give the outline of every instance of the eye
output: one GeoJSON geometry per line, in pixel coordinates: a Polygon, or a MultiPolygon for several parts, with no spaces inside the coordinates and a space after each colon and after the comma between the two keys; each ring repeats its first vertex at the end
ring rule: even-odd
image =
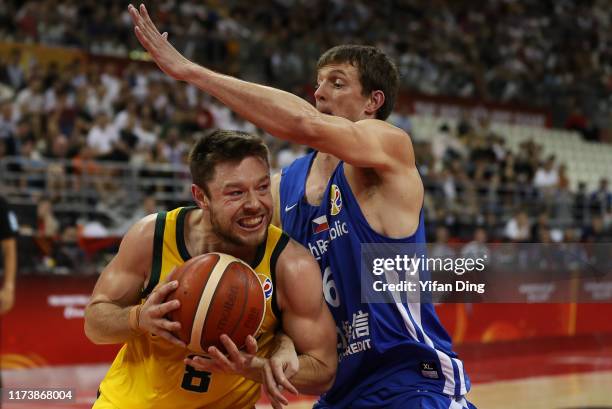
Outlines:
{"type": "Polygon", "coordinates": [[[339,89],[343,87],[345,85],[341,83],[343,82],[341,82],[337,80],[337,81],[334,82],[333,85],[334,88],[339,89]]]}
{"type": "Polygon", "coordinates": [[[240,196],[242,193],[243,192],[237,190],[235,191],[230,191],[228,194],[229,196],[236,197],[240,196]]]}
{"type": "Polygon", "coordinates": [[[265,185],[260,185],[258,188],[259,191],[264,192],[268,190],[269,188],[269,184],[263,184],[265,185]]]}

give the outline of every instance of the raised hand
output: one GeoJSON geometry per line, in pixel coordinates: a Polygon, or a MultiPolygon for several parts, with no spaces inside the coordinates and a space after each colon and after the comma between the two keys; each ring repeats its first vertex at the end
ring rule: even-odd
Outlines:
{"type": "Polygon", "coordinates": [[[173,335],[171,331],[178,331],[181,327],[181,323],[168,320],[165,316],[170,312],[180,307],[180,302],[175,300],[164,302],[169,293],[175,290],[178,286],[178,281],[169,281],[160,286],[153,291],[142,305],[138,320],[138,328],[158,336],[180,347],[186,347],[185,343],[173,335]]]}
{"type": "Polygon", "coordinates": [[[144,4],[140,4],[139,10],[130,3],[128,10],[131,16],[134,27],[134,31],[141,45],[146,49],[162,71],[168,75],[178,80],[184,80],[188,75],[189,69],[193,64],[174,48],[167,40],[168,33],[160,34],[157,28],[151,20],[144,4]]]}

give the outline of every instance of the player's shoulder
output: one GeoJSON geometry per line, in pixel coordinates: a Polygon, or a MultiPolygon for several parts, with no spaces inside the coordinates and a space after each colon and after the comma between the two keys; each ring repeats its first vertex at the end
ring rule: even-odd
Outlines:
{"type": "Polygon", "coordinates": [[[356,125],[360,127],[384,131],[385,135],[387,133],[397,135],[403,137],[409,137],[408,133],[401,128],[395,125],[390,122],[379,119],[373,118],[369,118],[367,119],[363,119],[355,122],[356,125]]]}
{"type": "Polygon", "coordinates": [[[292,239],[284,232],[282,232],[284,241],[284,247],[278,258],[278,267],[277,272],[281,271],[282,274],[299,275],[299,271],[305,268],[310,268],[310,266],[318,265],[309,250],[296,241],[292,239]],[[283,270],[287,270],[284,273],[283,270]]]}
{"type": "Polygon", "coordinates": [[[131,242],[138,243],[138,242],[142,243],[153,239],[155,232],[156,224],[159,213],[154,213],[149,215],[145,216],[132,225],[124,236],[123,241],[124,243],[128,244],[131,242]]]}
{"type": "Polygon", "coordinates": [[[356,122],[356,126],[360,127],[360,131],[377,138],[381,141],[381,146],[385,147],[392,152],[397,154],[404,155],[404,150],[412,147],[412,137],[404,130],[396,126],[389,122],[378,119],[364,119],[356,122]]]}

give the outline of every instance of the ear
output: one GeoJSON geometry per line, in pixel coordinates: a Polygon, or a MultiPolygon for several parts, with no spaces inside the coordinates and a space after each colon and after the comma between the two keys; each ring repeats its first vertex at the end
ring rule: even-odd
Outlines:
{"type": "Polygon", "coordinates": [[[374,90],[371,94],[367,104],[365,108],[365,113],[374,117],[376,116],[376,112],[382,107],[385,101],[385,96],[382,90],[374,90]]]}
{"type": "Polygon", "coordinates": [[[199,208],[203,209],[204,210],[208,210],[209,208],[209,199],[205,193],[202,188],[195,184],[191,184],[191,191],[193,199],[199,208]]]}

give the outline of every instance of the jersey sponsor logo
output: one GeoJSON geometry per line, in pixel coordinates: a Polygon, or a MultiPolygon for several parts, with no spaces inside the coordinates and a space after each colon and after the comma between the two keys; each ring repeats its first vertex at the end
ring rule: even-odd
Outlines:
{"type": "Polygon", "coordinates": [[[298,203],[293,203],[295,204],[288,206],[290,205],[286,205],[285,208],[285,212],[288,212],[297,206],[298,203]]]}
{"type": "Polygon", "coordinates": [[[322,215],[322,216],[316,218],[311,221],[312,222],[312,226],[313,234],[316,234],[329,230],[329,226],[326,215],[322,215]]]}
{"type": "Polygon", "coordinates": [[[331,213],[332,216],[335,216],[339,214],[342,208],[342,201],[341,194],[340,190],[337,185],[333,184],[331,187],[330,191],[331,213]]]}
{"type": "Polygon", "coordinates": [[[270,299],[273,293],[273,286],[272,282],[270,278],[262,274],[259,274],[260,280],[261,282],[262,280],[262,289],[263,289],[266,300],[270,299]]]}
{"type": "Polygon", "coordinates": [[[339,341],[337,345],[339,362],[348,356],[366,351],[372,348],[369,320],[369,313],[361,310],[353,313],[352,320],[353,321],[343,320],[340,327],[337,326],[337,332],[339,341]]]}

